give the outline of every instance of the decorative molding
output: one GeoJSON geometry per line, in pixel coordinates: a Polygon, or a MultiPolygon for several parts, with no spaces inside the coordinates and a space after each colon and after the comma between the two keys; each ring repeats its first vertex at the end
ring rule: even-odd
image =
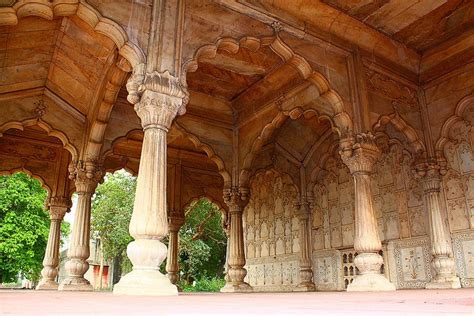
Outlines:
{"type": "Polygon", "coordinates": [[[40,118],[33,118],[31,119],[27,119],[23,121],[13,121],[7,122],[0,126],[0,137],[2,137],[4,132],[10,129],[17,129],[23,131],[25,127],[34,126],[38,126],[44,130],[47,134],[49,136],[55,137],[59,139],[62,143],[65,149],[71,153],[73,161],[74,160],[78,159],[78,152],[76,148],[70,142],[67,136],[59,130],[55,130],[51,125],[44,121],[40,118]]]}
{"type": "Polygon", "coordinates": [[[84,1],[74,0],[57,0],[52,2],[47,0],[20,0],[12,7],[0,7],[0,26],[5,25],[14,25],[18,24],[19,19],[30,16],[37,16],[48,20],[52,20],[56,17],[76,15],[81,19],[88,24],[97,32],[111,39],[116,45],[121,56],[128,60],[132,67],[145,62],[146,58],[142,50],[136,45],[129,40],[126,32],[119,24],[108,18],[103,17],[100,12],[84,1]]]}

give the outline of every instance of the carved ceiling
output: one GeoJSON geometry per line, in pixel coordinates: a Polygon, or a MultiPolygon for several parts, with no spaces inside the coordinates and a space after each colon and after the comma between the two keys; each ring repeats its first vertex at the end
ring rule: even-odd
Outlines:
{"type": "MultiPolygon", "coordinates": [[[[205,152],[198,150],[192,142],[187,138],[173,125],[167,135],[168,151],[168,164],[175,164],[179,163],[183,165],[204,170],[212,171],[217,173],[218,169],[214,162],[209,159],[205,152]]],[[[129,132],[126,137],[118,139],[114,142],[112,149],[106,156],[104,163],[105,170],[117,170],[125,167],[136,174],[138,169],[143,139],[143,132],[139,130],[129,132]]]]}
{"type": "Polygon", "coordinates": [[[18,26],[0,26],[0,93],[4,93],[41,87],[46,87],[83,114],[87,115],[94,101],[96,91],[101,85],[102,78],[108,69],[111,57],[115,53],[114,44],[111,40],[95,32],[84,22],[75,16],[67,18],[50,20],[34,17],[30,17],[19,20],[18,26]]]}
{"type": "Polygon", "coordinates": [[[405,1],[391,0],[359,0],[355,1],[335,0],[323,0],[323,2],[382,32],[396,40],[419,52],[425,51],[461,34],[467,29],[474,27],[474,8],[472,0],[409,0],[405,1]]]}
{"type": "Polygon", "coordinates": [[[302,81],[298,71],[293,67],[286,63],[267,46],[256,50],[240,47],[236,53],[229,52],[223,49],[218,49],[216,56],[212,58],[203,58],[199,60],[197,71],[188,73],[187,81],[190,91],[202,93],[230,102],[236,111],[240,111],[250,106],[262,105],[296,85],[302,81]]]}

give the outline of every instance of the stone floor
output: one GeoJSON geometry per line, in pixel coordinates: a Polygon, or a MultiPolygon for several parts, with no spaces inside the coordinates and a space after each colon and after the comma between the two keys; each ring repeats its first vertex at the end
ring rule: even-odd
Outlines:
{"type": "Polygon", "coordinates": [[[0,290],[0,315],[128,315],[158,315],[162,316],[173,315],[226,315],[343,315],[347,316],[362,315],[474,315],[474,289],[462,289],[458,290],[410,290],[380,293],[350,293],[342,292],[237,294],[182,294],[177,297],[144,297],[116,296],[107,292],[83,293],[46,292],[19,290],[0,290]]]}

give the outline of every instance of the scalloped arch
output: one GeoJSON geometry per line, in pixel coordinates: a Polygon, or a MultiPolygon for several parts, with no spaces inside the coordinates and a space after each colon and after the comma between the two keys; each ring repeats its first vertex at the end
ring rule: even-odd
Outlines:
{"type": "Polygon", "coordinates": [[[324,170],[324,166],[326,163],[330,158],[334,158],[335,154],[339,147],[339,143],[334,143],[330,145],[330,149],[322,154],[318,164],[313,168],[310,174],[309,181],[307,185],[307,193],[311,195],[314,187],[317,183],[317,180],[321,171],[324,170]]]}
{"type": "Polygon", "coordinates": [[[183,209],[185,209],[189,207],[192,203],[198,201],[202,199],[206,199],[218,207],[220,212],[222,213],[224,219],[227,215],[227,207],[225,204],[223,205],[218,201],[212,197],[205,194],[204,194],[202,195],[201,195],[189,198],[183,205],[183,209]]]}
{"type": "Polygon", "coordinates": [[[335,127],[332,118],[326,115],[321,115],[314,109],[305,110],[300,107],[296,107],[291,110],[285,111],[280,111],[271,122],[264,126],[259,136],[253,141],[251,149],[245,156],[239,178],[239,185],[246,187],[249,183],[249,178],[251,170],[251,166],[254,159],[267,140],[271,138],[275,131],[282,126],[289,116],[294,121],[302,116],[310,115],[318,117],[321,120],[327,120],[330,122],[332,130],[336,132],[338,131],[335,127]]]}
{"type": "Polygon", "coordinates": [[[474,94],[470,94],[465,97],[459,101],[456,107],[454,115],[453,115],[446,120],[441,130],[441,135],[436,143],[435,148],[436,151],[441,152],[443,151],[444,147],[449,140],[449,133],[451,129],[455,124],[464,120],[463,115],[468,106],[474,105],[474,94]]]}
{"type": "Polygon", "coordinates": [[[59,139],[62,143],[64,148],[70,153],[72,157],[72,161],[78,160],[78,152],[74,145],[70,142],[67,136],[62,132],[53,128],[53,127],[41,119],[33,118],[34,119],[29,119],[22,121],[13,121],[7,122],[0,126],[0,137],[2,137],[4,132],[10,129],[15,129],[23,131],[25,127],[34,126],[38,126],[44,130],[48,135],[59,139]]]}
{"type": "Polygon", "coordinates": [[[175,122],[174,126],[175,126],[177,130],[181,132],[184,136],[194,144],[196,148],[203,151],[207,154],[208,158],[212,160],[216,165],[218,169],[219,174],[223,177],[224,183],[225,188],[231,186],[231,178],[229,172],[225,169],[225,164],[222,158],[218,156],[212,148],[212,147],[207,144],[203,143],[197,136],[191,133],[184,128],[179,123],[175,122]]]}
{"type": "Polygon", "coordinates": [[[426,151],[426,147],[424,143],[418,136],[414,128],[407,123],[399,114],[397,111],[388,115],[384,115],[380,117],[378,121],[374,124],[373,129],[374,132],[381,130],[387,125],[392,123],[392,126],[406,137],[409,143],[411,149],[415,154],[420,155],[426,151]]]}
{"type": "Polygon", "coordinates": [[[294,183],[293,179],[290,174],[276,170],[274,167],[270,166],[270,167],[259,169],[253,174],[251,178],[249,178],[249,184],[250,186],[250,182],[260,175],[270,173],[274,173],[280,176],[286,176],[291,180],[291,184],[294,188],[298,196],[299,196],[300,192],[299,187],[294,183]]]}
{"type": "Polygon", "coordinates": [[[0,176],[8,175],[12,175],[16,173],[20,173],[21,172],[26,174],[30,177],[35,179],[39,181],[43,189],[44,188],[47,192],[47,201],[51,195],[52,190],[51,189],[44,179],[39,175],[35,174],[29,170],[23,167],[22,168],[18,168],[12,169],[7,171],[7,170],[0,171],[0,176]]]}
{"type": "Polygon", "coordinates": [[[119,24],[108,18],[103,17],[95,8],[85,2],[77,0],[57,0],[53,1],[45,0],[19,0],[11,7],[0,7],[0,26],[7,25],[17,25],[19,19],[30,16],[37,16],[49,20],[60,17],[76,15],[82,20],[86,22],[95,31],[107,37],[113,41],[117,47],[119,54],[125,58],[134,69],[137,65],[145,63],[145,56],[142,50],[136,45],[129,40],[126,32],[119,24]]]}
{"type": "MultiPolygon", "coordinates": [[[[216,154],[212,147],[202,142],[198,137],[191,133],[187,131],[184,127],[180,126],[177,122],[174,122],[173,126],[185,137],[193,143],[196,149],[204,151],[208,157],[210,159],[216,164],[219,173],[222,177],[224,181],[224,187],[230,187],[231,183],[231,178],[229,173],[226,169],[223,159],[216,154]]],[[[130,131],[124,136],[116,138],[112,143],[111,149],[106,151],[103,156],[103,160],[112,153],[112,149],[116,143],[127,139],[130,134],[138,132],[142,132],[142,130],[136,129],[130,131]]]]}

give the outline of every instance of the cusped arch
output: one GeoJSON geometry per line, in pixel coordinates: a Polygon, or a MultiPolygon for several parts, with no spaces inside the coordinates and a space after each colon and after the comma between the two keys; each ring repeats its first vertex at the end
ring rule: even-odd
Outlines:
{"type": "Polygon", "coordinates": [[[186,76],[188,72],[196,72],[199,66],[199,60],[202,58],[214,58],[219,50],[235,54],[241,48],[246,48],[252,51],[256,51],[262,47],[268,47],[285,62],[295,68],[303,79],[307,81],[317,89],[320,99],[324,101],[330,106],[326,114],[331,116],[338,130],[338,134],[350,134],[353,129],[353,124],[349,115],[344,109],[344,104],[342,98],[331,86],[329,82],[322,73],[314,70],[304,57],[297,54],[277,35],[258,38],[256,37],[243,37],[238,40],[231,37],[226,37],[218,39],[214,44],[205,45],[197,49],[191,59],[182,64],[181,79],[182,84],[186,86],[186,76]]]}
{"type": "Polygon", "coordinates": [[[317,165],[311,170],[308,183],[307,186],[307,192],[308,196],[312,196],[312,191],[315,185],[317,184],[319,176],[324,169],[327,161],[332,158],[336,159],[339,148],[339,144],[336,142],[330,145],[330,149],[323,153],[320,158],[317,165]]]}
{"type": "Polygon", "coordinates": [[[292,176],[286,172],[277,170],[272,166],[270,166],[270,167],[258,169],[249,179],[248,185],[249,184],[250,186],[250,182],[259,176],[267,174],[274,173],[282,177],[287,177],[291,180],[291,184],[295,190],[296,191],[298,197],[300,195],[300,191],[298,185],[296,185],[292,176]]]}
{"type": "Polygon", "coordinates": [[[39,181],[43,189],[44,188],[47,192],[47,199],[48,201],[51,196],[52,189],[51,188],[47,183],[44,178],[39,175],[34,173],[27,169],[23,167],[20,168],[16,168],[9,170],[4,170],[0,171],[0,176],[7,176],[12,175],[18,173],[24,173],[28,175],[30,177],[34,179],[39,181]]]}
{"type": "Polygon", "coordinates": [[[285,122],[288,118],[295,120],[301,117],[307,117],[316,116],[320,120],[328,120],[331,125],[331,129],[337,133],[338,131],[332,118],[327,115],[320,115],[317,110],[311,109],[305,110],[300,107],[296,107],[287,111],[280,111],[270,123],[266,124],[257,138],[253,142],[250,150],[244,158],[239,178],[239,184],[245,188],[248,184],[250,179],[249,179],[252,163],[262,147],[285,122]]]}
{"type": "Polygon", "coordinates": [[[195,135],[188,131],[182,126],[179,123],[175,122],[174,127],[187,139],[191,141],[198,150],[205,152],[209,159],[210,159],[216,164],[219,173],[222,177],[224,181],[224,187],[226,188],[231,186],[231,177],[225,166],[223,159],[217,155],[213,148],[209,145],[203,142],[195,135]]]}
{"type": "Polygon", "coordinates": [[[120,25],[112,20],[101,15],[100,12],[84,1],[74,0],[57,0],[53,1],[45,0],[19,0],[11,7],[0,7],[0,26],[7,25],[14,25],[18,24],[19,19],[31,16],[35,16],[50,20],[56,17],[62,17],[75,15],[88,24],[94,31],[107,37],[114,42],[120,55],[124,57],[130,64],[134,68],[139,65],[145,63],[145,56],[142,50],[136,45],[130,41],[126,32],[120,25]]]}
{"type": "Polygon", "coordinates": [[[397,111],[388,115],[384,115],[380,117],[373,127],[373,131],[375,132],[383,130],[387,125],[391,124],[395,129],[406,137],[409,146],[409,150],[417,156],[419,156],[426,152],[426,147],[423,141],[419,138],[418,134],[413,127],[406,122],[399,114],[397,111]]]}
{"type": "MultiPolygon", "coordinates": [[[[174,128],[181,133],[181,135],[194,144],[195,148],[204,152],[205,152],[209,159],[215,163],[218,169],[219,174],[222,176],[224,183],[224,187],[230,187],[231,183],[231,177],[225,166],[223,159],[217,155],[211,146],[203,142],[195,135],[188,131],[183,127],[176,122],[174,122],[173,127],[174,128]]],[[[134,133],[140,133],[143,131],[138,129],[133,129],[124,136],[119,137],[115,139],[112,143],[111,148],[104,153],[102,162],[110,155],[113,153],[113,149],[116,144],[126,139],[134,133]]]]}
{"type": "Polygon", "coordinates": [[[450,140],[449,134],[451,129],[455,124],[464,120],[463,116],[468,107],[474,106],[474,94],[470,94],[459,101],[456,107],[454,114],[445,121],[442,128],[440,137],[436,143],[435,148],[436,152],[443,152],[445,146],[450,140]]]}
{"type": "Polygon", "coordinates": [[[70,153],[72,157],[72,161],[78,161],[78,151],[74,145],[70,142],[66,134],[60,131],[55,129],[50,125],[46,122],[39,118],[34,118],[21,121],[13,121],[7,122],[0,126],[0,137],[2,137],[4,132],[10,129],[16,129],[22,131],[27,127],[33,126],[37,126],[44,130],[48,135],[59,139],[62,143],[64,148],[70,153]]]}

